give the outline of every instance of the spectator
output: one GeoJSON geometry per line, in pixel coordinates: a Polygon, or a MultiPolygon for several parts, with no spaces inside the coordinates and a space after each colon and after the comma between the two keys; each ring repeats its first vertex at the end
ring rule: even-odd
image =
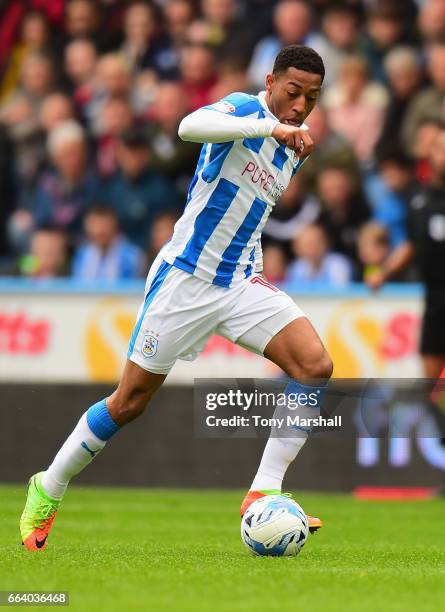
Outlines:
{"type": "Polygon", "coordinates": [[[385,72],[388,80],[389,90],[391,97],[385,112],[385,116],[380,137],[376,147],[377,156],[386,148],[388,143],[401,148],[402,144],[401,133],[403,123],[409,104],[418,91],[421,84],[422,77],[419,58],[415,49],[408,47],[396,47],[387,54],[384,63],[385,72]]]}
{"type": "Polygon", "coordinates": [[[42,167],[42,159],[44,155],[44,144],[39,123],[41,108],[45,101],[48,94],[52,91],[54,78],[54,66],[49,57],[41,53],[31,53],[23,60],[21,79],[19,89],[8,99],[0,110],[0,121],[4,121],[15,146],[15,155],[16,165],[14,169],[21,194],[19,198],[27,197],[34,187],[42,167]]]}
{"type": "Polygon", "coordinates": [[[100,27],[101,17],[99,4],[94,0],[68,0],[65,9],[65,30],[69,40],[87,38],[93,41],[102,40],[100,27]]]}
{"type": "Polygon", "coordinates": [[[336,251],[348,256],[351,260],[356,260],[356,240],[360,226],[371,217],[368,203],[361,192],[360,185],[355,176],[340,166],[332,164],[320,172],[317,183],[317,190],[323,210],[318,220],[327,228],[331,241],[332,248],[336,251]]]}
{"type": "Polygon", "coordinates": [[[30,249],[29,253],[23,256],[20,261],[20,270],[22,275],[34,278],[55,278],[61,276],[66,276],[68,256],[67,253],[67,237],[65,233],[59,229],[53,228],[50,226],[40,228],[33,232],[30,242],[30,249]]]}
{"type": "Polygon", "coordinates": [[[167,24],[167,30],[170,37],[175,46],[178,47],[182,46],[187,40],[187,31],[195,16],[195,6],[192,0],[170,0],[165,8],[165,16],[167,24]]]}
{"type": "Polygon", "coordinates": [[[50,39],[49,24],[45,14],[35,11],[31,11],[24,15],[21,27],[21,40],[14,45],[0,82],[0,102],[5,99],[17,89],[20,76],[24,60],[29,54],[43,52],[48,48],[50,39]]]}
{"type": "Polygon", "coordinates": [[[255,47],[248,71],[249,80],[253,88],[257,91],[264,88],[265,75],[271,72],[275,58],[282,47],[291,44],[306,44],[312,47],[315,43],[310,33],[312,25],[312,17],[310,5],[306,0],[281,0],[276,6],[274,14],[274,27],[275,33],[260,40],[255,47]]]}
{"type": "Polygon", "coordinates": [[[99,93],[110,96],[119,96],[128,97],[131,85],[131,74],[129,65],[125,59],[119,54],[114,54],[110,53],[101,56],[97,65],[97,77],[99,93]]]}
{"type": "Polygon", "coordinates": [[[246,28],[244,23],[239,19],[241,11],[241,5],[235,0],[201,0],[201,7],[204,23],[207,27],[208,34],[205,41],[217,49],[218,55],[227,59],[235,57],[250,57],[255,41],[255,37],[257,30],[257,25],[254,21],[249,24],[249,28],[246,28]]]}
{"type": "Polygon", "coordinates": [[[428,120],[438,121],[442,120],[444,115],[445,87],[445,42],[438,42],[431,45],[428,55],[428,71],[432,82],[431,86],[423,89],[416,95],[410,104],[405,117],[402,130],[403,143],[409,153],[414,155],[416,133],[419,125],[428,120]]]}
{"type": "Polygon", "coordinates": [[[80,234],[82,217],[87,208],[96,200],[100,191],[100,183],[95,173],[88,168],[88,155],[85,134],[80,125],[73,121],[68,121],[59,125],[51,131],[48,137],[48,150],[54,169],[44,173],[39,181],[33,198],[28,209],[18,211],[11,219],[11,232],[16,248],[22,248],[33,228],[50,225],[67,231],[75,240],[80,234]]]}
{"type": "Polygon", "coordinates": [[[215,58],[213,50],[208,45],[194,45],[190,44],[182,49],[181,64],[181,81],[185,94],[188,108],[192,111],[215,101],[211,99],[211,92],[219,80],[216,70],[215,58]]]}
{"type": "Polygon", "coordinates": [[[81,39],[70,42],[65,49],[65,71],[70,83],[74,101],[78,109],[83,116],[85,115],[84,108],[92,99],[94,92],[97,58],[97,54],[95,46],[93,42],[85,39],[81,39]]]}
{"type": "Polygon", "coordinates": [[[358,253],[361,271],[360,278],[365,282],[374,274],[382,270],[382,266],[389,255],[391,248],[389,235],[387,229],[382,225],[376,222],[369,222],[361,227],[358,236],[358,253]]]}
{"type": "Polygon", "coordinates": [[[327,91],[323,99],[328,113],[329,122],[332,128],[345,136],[352,145],[359,160],[364,164],[371,161],[374,148],[382,128],[385,108],[388,101],[388,95],[383,85],[369,81],[366,60],[357,56],[352,56],[343,61],[338,84],[331,86],[327,91]]]}
{"type": "Polygon", "coordinates": [[[46,55],[42,53],[31,53],[25,58],[22,65],[22,70],[19,85],[15,92],[6,100],[0,109],[0,119],[8,124],[12,131],[20,135],[30,131],[36,129],[39,110],[44,97],[50,92],[54,84],[54,66],[50,58],[46,55]]]}
{"type": "Polygon", "coordinates": [[[17,145],[16,149],[20,154],[20,158],[17,163],[16,172],[19,178],[19,190],[20,202],[23,206],[30,200],[39,178],[47,165],[47,154],[46,145],[48,133],[61,123],[74,118],[74,110],[70,98],[61,92],[53,92],[44,97],[40,106],[37,128],[24,141],[17,145]]]}
{"type": "Polygon", "coordinates": [[[96,136],[100,131],[101,116],[105,101],[110,97],[118,97],[130,100],[132,80],[130,69],[124,57],[115,53],[109,53],[101,56],[97,63],[96,76],[93,91],[90,98],[83,107],[83,113],[87,120],[90,129],[96,136]]]}
{"type": "Polygon", "coordinates": [[[441,131],[442,123],[437,120],[430,120],[426,119],[420,123],[416,132],[414,151],[414,157],[416,166],[415,171],[416,179],[421,183],[429,183],[432,177],[431,154],[435,142],[441,131]]]}
{"type": "Polygon", "coordinates": [[[342,64],[349,55],[358,53],[360,49],[360,40],[359,17],[357,9],[352,5],[342,1],[335,1],[332,3],[327,4],[323,11],[321,23],[321,37],[313,43],[313,47],[322,57],[325,65],[326,73],[324,83],[325,87],[332,86],[338,79],[342,64]]]}
{"type": "Polygon", "coordinates": [[[145,249],[152,223],[158,214],[170,210],[177,210],[177,196],[167,179],[152,168],[152,153],[149,147],[147,139],[140,129],[128,129],[121,137],[117,148],[118,172],[110,178],[106,192],[107,196],[106,200],[112,205],[117,214],[124,233],[141,248],[145,249]]]}
{"type": "Polygon", "coordinates": [[[39,119],[39,126],[44,131],[45,135],[55,128],[59,124],[68,120],[73,120],[75,116],[73,105],[70,98],[66,94],[59,92],[53,92],[45,97],[40,107],[39,119]]]}
{"type": "Polygon", "coordinates": [[[352,265],[346,257],[338,253],[331,251],[328,236],[324,227],[318,224],[308,224],[295,239],[293,247],[297,260],[289,267],[286,279],[287,282],[302,285],[321,284],[333,287],[343,286],[352,280],[352,265]]]}
{"type": "Polygon", "coordinates": [[[125,98],[117,97],[110,97],[104,103],[102,107],[102,112],[99,118],[97,145],[97,167],[100,174],[105,177],[112,175],[117,169],[117,149],[119,138],[122,134],[133,125],[134,119],[131,107],[129,103],[125,98]]]}
{"type": "Polygon", "coordinates": [[[445,34],[445,3],[441,0],[425,0],[421,3],[419,15],[419,29],[422,36],[426,43],[442,42],[445,34]]]}
{"type": "Polygon", "coordinates": [[[104,205],[93,205],[86,214],[84,222],[86,241],[78,247],[74,255],[72,270],[72,277],[79,280],[113,280],[135,278],[143,276],[146,266],[145,257],[143,251],[133,244],[120,232],[118,218],[113,209],[104,205]]]}
{"type": "Polygon", "coordinates": [[[364,50],[368,61],[372,78],[377,81],[385,82],[384,61],[388,52],[400,45],[409,41],[408,32],[409,23],[407,17],[414,7],[414,19],[416,14],[416,5],[412,4],[411,0],[405,0],[403,4],[396,0],[377,0],[368,13],[366,32],[367,30],[367,36],[365,40],[364,50]]]}
{"type": "Polygon", "coordinates": [[[151,141],[153,152],[153,167],[158,169],[172,180],[178,193],[185,199],[190,183],[195,171],[196,164],[201,149],[201,145],[184,141],[178,137],[178,127],[181,120],[188,112],[182,88],[179,84],[172,82],[165,82],[158,87],[154,103],[151,108],[151,117],[154,122],[154,129],[151,141]]]}
{"type": "Polygon", "coordinates": [[[320,213],[320,206],[317,200],[312,196],[308,196],[303,189],[302,184],[301,176],[297,173],[290,183],[288,188],[283,194],[272,211],[264,229],[263,236],[263,241],[266,246],[271,240],[285,247],[290,246],[290,242],[303,230],[306,225],[315,221],[318,217],[320,213]]]}
{"type": "Polygon", "coordinates": [[[356,176],[359,181],[360,177],[360,166],[356,155],[352,146],[345,137],[331,128],[328,121],[328,116],[326,110],[322,105],[317,105],[311,113],[306,122],[309,127],[311,136],[315,144],[315,148],[298,173],[302,179],[306,190],[313,193],[316,189],[316,183],[319,172],[326,166],[333,164],[340,165],[356,176]]]}
{"type": "Polygon", "coordinates": [[[413,173],[414,165],[410,158],[401,150],[389,149],[386,153],[380,157],[378,168],[378,172],[370,173],[364,183],[367,197],[373,212],[373,218],[385,227],[388,233],[392,247],[396,247],[406,239],[406,233],[405,229],[408,204],[414,190],[413,173]]]}
{"type": "Polygon", "coordinates": [[[162,30],[160,24],[161,20],[158,12],[153,5],[141,0],[131,2],[126,11],[124,23],[125,39],[122,49],[122,53],[134,73],[143,70],[152,70],[161,78],[172,78],[178,76],[176,52],[169,37],[162,30]]]}
{"type": "MultiPolygon", "coordinates": [[[[211,89],[210,96],[211,100],[219,100],[234,92],[249,92],[250,88],[243,59],[230,58],[218,62],[218,81],[215,86],[211,89]]],[[[264,82],[262,87],[264,90],[264,82]]]]}

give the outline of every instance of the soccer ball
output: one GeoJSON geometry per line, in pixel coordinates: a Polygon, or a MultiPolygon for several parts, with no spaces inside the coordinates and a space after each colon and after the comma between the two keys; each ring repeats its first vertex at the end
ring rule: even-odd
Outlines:
{"type": "Polygon", "coordinates": [[[299,554],[308,537],[308,519],[302,508],[295,501],[284,495],[269,495],[261,498],[250,505],[243,517],[241,523],[241,537],[247,548],[254,554],[264,556],[295,556],[299,554]]]}

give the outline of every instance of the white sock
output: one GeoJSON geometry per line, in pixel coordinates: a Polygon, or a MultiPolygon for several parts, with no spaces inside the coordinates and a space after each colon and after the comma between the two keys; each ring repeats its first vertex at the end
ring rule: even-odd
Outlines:
{"type": "Polygon", "coordinates": [[[84,413],[73,431],[67,439],[42,477],[42,486],[47,494],[54,498],[59,499],[63,496],[71,478],[83,470],[104,447],[107,442],[98,438],[91,430],[87,421],[86,413],[84,413]]]}
{"type": "Polygon", "coordinates": [[[294,460],[308,438],[301,433],[298,437],[277,438],[273,437],[269,438],[266,444],[258,471],[249,490],[277,489],[281,491],[283,479],[288,467],[294,460]]]}
{"type": "MultiPolygon", "coordinates": [[[[305,443],[311,429],[292,425],[286,425],[281,430],[276,427],[272,428],[270,437],[265,447],[258,471],[249,490],[277,489],[281,491],[283,478],[289,466],[294,460],[305,443]]],[[[319,416],[321,403],[326,389],[326,385],[315,386],[303,384],[296,380],[289,382],[284,391],[287,398],[287,405],[282,407],[277,406],[273,416],[283,417],[283,423],[287,423],[287,416],[298,417],[302,419],[308,419],[319,416]]]]}

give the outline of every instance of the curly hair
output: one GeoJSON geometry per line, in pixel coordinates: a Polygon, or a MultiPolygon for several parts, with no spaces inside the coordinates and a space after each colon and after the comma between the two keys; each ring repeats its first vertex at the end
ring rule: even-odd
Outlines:
{"type": "Polygon", "coordinates": [[[325,69],[323,61],[319,54],[316,51],[309,47],[293,44],[285,47],[280,51],[275,60],[273,69],[273,73],[276,75],[284,73],[288,68],[293,67],[300,70],[320,75],[323,82],[325,74],[325,69]]]}

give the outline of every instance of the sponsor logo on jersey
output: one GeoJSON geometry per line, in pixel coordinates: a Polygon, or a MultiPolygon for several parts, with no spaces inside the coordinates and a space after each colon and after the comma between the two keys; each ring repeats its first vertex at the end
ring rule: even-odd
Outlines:
{"type": "Polygon", "coordinates": [[[226,101],[221,101],[212,105],[212,108],[218,111],[226,113],[234,113],[236,110],[235,106],[230,103],[226,101]]]}
{"type": "Polygon", "coordinates": [[[285,186],[279,182],[277,177],[269,173],[267,169],[262,168],[253,161],[249,161],[244,168],[240,176],[246,175],[251,181],[251,182],[258,185],[271,199],[275,201],[279,199],[285,190],[285,186]]]}

